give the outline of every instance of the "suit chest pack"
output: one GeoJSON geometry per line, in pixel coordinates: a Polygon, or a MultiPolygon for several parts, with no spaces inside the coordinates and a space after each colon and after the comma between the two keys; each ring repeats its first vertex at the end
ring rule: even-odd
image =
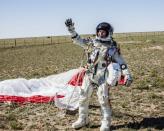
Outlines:
{"type": "Polygon", "coordinates": [[[101,55],[105,58],[104,59],[108,65],[110,62],[115,62],[113,58],[115,54],[118,50],[116,43],[115,45],[112,43],[111,43],[107,45],[106,46],[102,44],[102,47],[101,45],[99,46],[94,46],[94,45],[90,48],[93,48],[89,51],[91,52],[88,52],[88,62],[89,64],[93,63],[94,64],[97,60],[100,54],[101,55]]]}

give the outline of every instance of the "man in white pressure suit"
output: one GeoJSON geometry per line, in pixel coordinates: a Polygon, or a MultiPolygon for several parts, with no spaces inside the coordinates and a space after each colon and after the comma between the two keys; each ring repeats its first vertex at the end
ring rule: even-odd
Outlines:
{"type": "Polygon", "coordinates": [[[65,24],[74,42],[82,47],[90,46],[91,48],[90,52],[86,53],[88,54],[87,58],[88,64],[82,85],[81,90],[79,101],[79,116],[78,120],[74,123],[73,122],[72,127],[76,129],[88,125],[89,121],[88,117],[88,113],[89,99],[93,91],[95,85],[97,85],[97,89],[98,100],[100,104],[102,113],[102,117],[100,131],[108,131],[110,130],[111,120],[111,109],[109,99],[109,91],[110,87],[115,86],[117,85],[119,80],[120,80],[121,75],[125,75],[125,84],[126,86],[130,86],[132,82],[132,78],[125,61],[121,55],[118,46],[117,48],[117,43],[114,41],[112,37],[113,33],[113,28],[109,23],[103,22],[98,25],[96,29],[96,38],[94,39],[82,39],[75,30],[74,24],[72,20],[73,19],[66,19],[65,24]]]}

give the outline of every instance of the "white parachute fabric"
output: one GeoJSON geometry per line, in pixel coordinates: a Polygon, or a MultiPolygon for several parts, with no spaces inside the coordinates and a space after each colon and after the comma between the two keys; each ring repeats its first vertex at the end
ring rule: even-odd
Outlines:
{"type": "Polygon", "coordinates": [[[80,70],[84,70],[81,68],[79,69],[73,69],[66,72],[55,75],[52,75],[44,78],[34,79],[29,79],[29,80],[22,78],[5,80],[0,82],[0,98],[4,97],[5,96],[18,96],[25,97],[29,98],[33,96],[54,96],[54,100],[56,98],[55,103],[56,106],[63,109],[63,108],[67,108],[71,110],[74,110],[78,108],[78,100],[79,96],[80,88],[79,86],[76,87],[73,85],[68,84],[68,83],[73,76],[77,74],[80,70]],[[63,97],[58,97],[56,96],[65,96],[63,97]]]}
{"type": "MultiPolygon", "coordinates": [[[[63,98],[58,98],[58,96],[55,100],[55,104],[58,108],[63,109],[71,110],[75,110],[77,109],[79,105],[78,100],[79,102],[80,91],[80,87],[77,87],[79,86],[73,88],[69,87],[71,85],[68,85],[68,88],[65,88],[65,91],[63,91],[68,93],[61,93],[65,95],[64,96],[63,98]]],[[[58,95],[57,93],[56,97],[58,95]]]]}

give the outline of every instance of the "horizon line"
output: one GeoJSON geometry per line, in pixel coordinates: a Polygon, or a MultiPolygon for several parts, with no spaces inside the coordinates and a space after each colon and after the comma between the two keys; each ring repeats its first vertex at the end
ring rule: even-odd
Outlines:
{"type": "MultiPolygon", "coordinates": [[[[1,38],[0,36],[0,40],[14,39],[25,39],[32,38],[36,38],[47,37],[45,38],[52,37],[60,37],[65,36],[63,37],[68,37],[71,35],[46,35],[44,36],[29,36],[25,37],[27,36],[23,37],[11,37],[1,38]]],[[[116,34],[132,34],[135,33],[133,34],[138,33],[147,33],[160,32],[164,32],[164,31],[146,31],[140,32],[142,31],[138,32],[119,32],[113,33],[113,35],[116,34]]],[[[93,35],[93,36],[96,34],[80,34],[81,36],[88,35],[93,35]]]]}

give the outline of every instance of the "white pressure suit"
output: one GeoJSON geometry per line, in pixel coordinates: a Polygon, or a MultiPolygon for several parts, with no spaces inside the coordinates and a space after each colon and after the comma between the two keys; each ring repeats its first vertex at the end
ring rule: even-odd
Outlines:
{"type": "Polygon", "coordinates": [[[116,86],[121,76],[121,74],[125,75],[127,81],[126,83],[128,87],[130,85],[132,81],[130,73],[124,60],[120,54],[117,47],[117,43],[112,39],[111,34],[108,34],[108,39],[99,39],[96,35],[96,39],[82,39],[76,32],[74,26],[74,24],[71,19],[67,19],[65,24],[66,24],[74,42],[82,47],[88,46],[88,45],[92,47],[92,51],[88,53],[88,61],[89,65],[87,70],[82,84],[79,102],[79,116],[78,120],[74,123],[72,125],[73,128],[79,128],[88,124],[89,122],[88,118],[88,114],[89,98],[90,98],[94,88],[96,84],[98,89],[97,93],[102,112],[102,117],[100,130],[102,131],[106,131],[110,130],[111,118],[111,109],[109,101],[109,88],[113,86],[116,86]]]}

